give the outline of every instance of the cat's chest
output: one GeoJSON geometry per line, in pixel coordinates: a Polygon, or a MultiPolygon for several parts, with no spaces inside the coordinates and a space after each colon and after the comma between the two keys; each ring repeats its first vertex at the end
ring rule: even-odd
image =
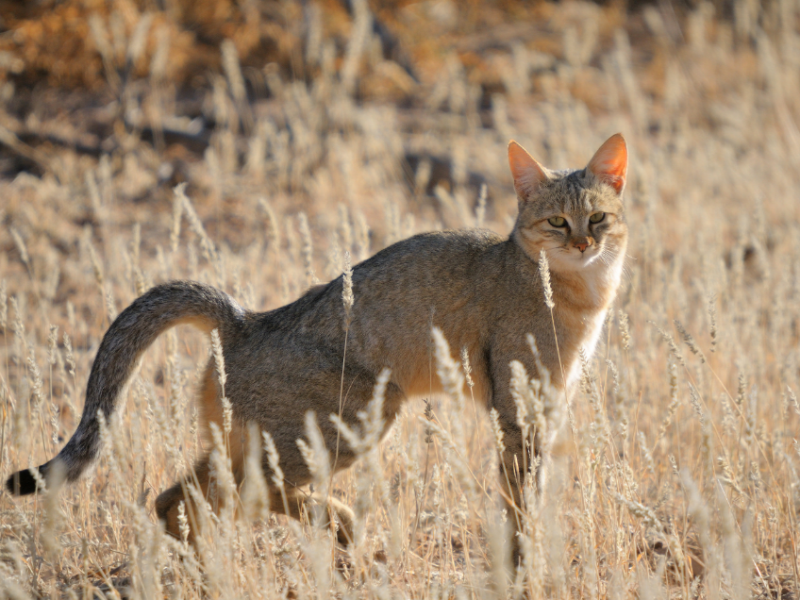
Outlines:
{"type": "Polygon", "coordinates": [[[607,308],[613,301],[621,280],[623,263],[620,258],[609,264],[592,265],[585,269],[576,272],[576,276],[582,283],[583,301],[577,304],[594,306],[602,310],[607,308]]]}
{"type": "Polygon", "coordinates": [[[581,368],[579,355],[581,348],[587,358],[592,357],[596,351],[603,329],[603,325],[609,308],[613,301],[620,283],[622,272],[622,261],[620,260],[608,265],[602,265],[594,269],[587,269],[579,273],[579,279],[574,281],[572,296],[563,296],[561,313],[565,345],[570,349],[567,373],[567,386],[571,387],[579,380],[581,368]]]}

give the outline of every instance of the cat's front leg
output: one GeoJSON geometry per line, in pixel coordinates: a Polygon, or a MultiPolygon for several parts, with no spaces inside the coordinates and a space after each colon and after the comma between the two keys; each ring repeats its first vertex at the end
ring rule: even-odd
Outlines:
{"type": "Polygon", "coordinates": [[[516,567],[520,562],[521,557],[518,533],[524,530],[525,520],[527,516],[524,504],[524,486],[534,467],[536,453],[529,438],[525,440],[517,421],[516,409],[513,400],[509,397],[504,411],[497,407],[503,447],[499,463],[499,478],[501,494],[506,507],[506,517],[511,524],[509,545],[511,549],[512,566],[516,567]]]}

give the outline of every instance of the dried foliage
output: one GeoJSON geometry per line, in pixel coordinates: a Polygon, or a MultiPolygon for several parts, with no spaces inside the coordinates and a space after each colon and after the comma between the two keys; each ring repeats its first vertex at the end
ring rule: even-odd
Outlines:
{"type": "MultiPolygon", "coordinates": [[[[149,350],[118,414],[103,429],[104,450],[94,475],[37,501],[0,495],[0,597],[224,597],[239,598],[376,597],[721,598],[798,598],[800,489],[800,313],[800,136],[799,3],[738,1],[723,19],[706,3],[677,16],[665,2],[628,14],[612,6],[510,2],[332,2],[2,2],[3,34],[0,41],[0,476],[53,456],[76,427],[90,365],[110,318],[152,284],[180,277],[218,284],[249,308],[270,309],[293,300],[315,280],[327,281],[386,245],[419,231],[479,224],[507,233],[517,208],[504,157],[512,136],[549,167],[578,166],[607,135],[622,130],[632,149],[626,198],[631,239],[626,278],[594,359],[585,363],[581,386],[568,409],[570,436],[542,459],[551,476],[527,492],[521,568],[512,570],[496,475],[503,433],[465,393],[408,404],[380,446],[380,388],[360,430],[342,434],[362,451],[355,468],[330,480],[325,454],[310,434],[306,449],[322,488],[355,508],[355,539],[349,550],[337,547],[318,510],[302,523],[266,515],[252,447],[243,510],[212,515],[196,549],[165,537],[153,516],[153,498],[190,465],[200,443],[192,397],[212,344],[179,328],[149,350]]],[[[222,496],[233,495],[222,430],[216,434],[215,468],[222,496]]],[[[442,374],[460,381],[459,350],[436,338],[442,374]]],[[[517,372],[521,399],[541,388],[517,372]]],[[[358,288],[353,288],[349,310],[358,311],[358,288]]],[[[267,460],[277,461],[267,437],[267,460]]]]}

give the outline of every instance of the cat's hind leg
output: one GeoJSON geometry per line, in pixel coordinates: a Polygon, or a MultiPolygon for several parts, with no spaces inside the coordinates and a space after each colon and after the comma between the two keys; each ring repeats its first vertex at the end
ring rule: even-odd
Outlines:
{"type": "MultiPolygon", "coordinates": [[[[171,487],[159,495],[156,501],[156,512],[159,519],[164,521],[167,533],[180,539],[179,507],[182,501],[189,528],[189,540],[194,541],[195,533],[201,530],[204,512],[197,507],[197,501],[201,498],[209,504],[215,513],[219,513],[225,502],[239,502],[234,490],[219,491],[219,482],[211,477],[212,470],[210,452],[206,451],[196,462],[193,470],[182,478],[171,487]],[[191,486],[197,491],[192,493],[191,486]]],[[[244,459],[247,440],[245,429],[237,419],[230,417],[230,432],[224,433],[225,414],[219,398],[213,360],[210,361],[203,376],[198,397],[198,407],[200,414],[200,425],[207,444],[213,444],[212,422],[222,434],[234,486],[237,490],[244,478],[244,459]]]]}

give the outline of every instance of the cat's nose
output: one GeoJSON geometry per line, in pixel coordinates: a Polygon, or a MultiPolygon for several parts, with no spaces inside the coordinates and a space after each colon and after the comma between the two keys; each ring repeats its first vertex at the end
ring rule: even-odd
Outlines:
{"type": "Polygon", "coordinates": [[[580,250],[581,253],[584,253],[587,248],[591,245],[591,240],[587,238],[582,238],[584,239],[573,241],[573,245],[580,250]]]}

